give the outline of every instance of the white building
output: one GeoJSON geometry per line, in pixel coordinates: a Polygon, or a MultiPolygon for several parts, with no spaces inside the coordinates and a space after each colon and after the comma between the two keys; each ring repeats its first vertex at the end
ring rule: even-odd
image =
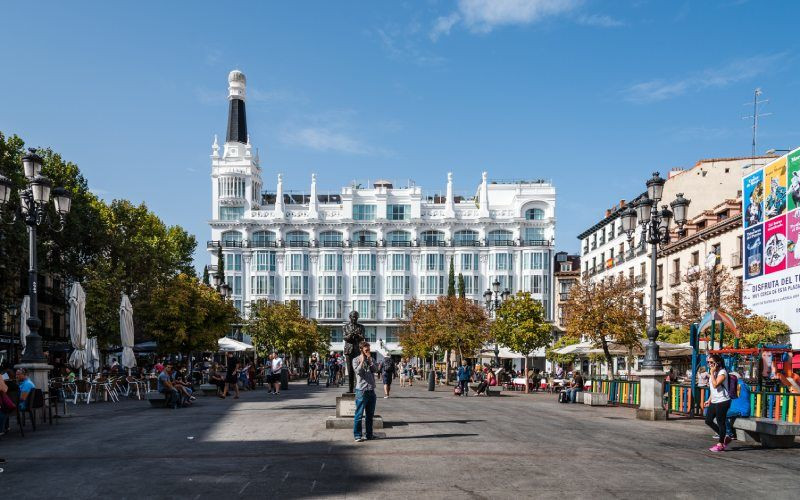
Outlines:
{"type": "Polygon", "coordinates": [[[424,196],[420,186],[395,187],[388,181],[377,181],[370,187],[348,186],[335,195],[317,194],[316,176],[312,174],[309,194],[284,194],[281,174],[270,174],[277,180],[275,191],[262,192],[262,169],[250,143],[245,118],[245,76],[237,70],[229,74],[230,107],[227,136],[221,150],[215,137],[211,155],[212,173],[211,239],[207,245],[213,265],[219,247],[223,251],[226,282],[232,286],[235,303],[247,316],[251,302],[261,299],[298,302],[304,314],[332,328],[332,349],[342,349],[342,325],[351,310],[357,310],[367,330],[367,339],[375,343],[379,354],[399,354],[398,331],[406,303],[411,297],[430,302],[447,292],[449,265],[452,258],[456,275],[463,274],[467,296],[477,302],[495,279],[511,291],[526,290],[541,301],[552,318],[552,256],[555,233],[555,188],[546,181],[493,182],[484,173],[473,198],[454,196],[452,174],[447,173],[446,196],[424,196]]]}

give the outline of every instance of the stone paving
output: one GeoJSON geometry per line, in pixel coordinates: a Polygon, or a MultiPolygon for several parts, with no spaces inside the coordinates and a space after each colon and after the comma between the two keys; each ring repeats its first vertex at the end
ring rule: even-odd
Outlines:
{"type": "Polygon", "coordinates": [[[714,455],[706,450],[713,443],[710,430],[698,420],[635,421],[633,409],[558,404],[554,395],[509,393],[497,398],[456,398],[449,389],[439,387],[432,393],[419,386],[395,389],[392,399],[378,399],[378,411],[388,425],[374,442],[354,443],[351,430],[325,430],[324,417],[334,414],[334,398],[342,390],[292,383],[290,390],[274,397],[263,390],[243,392],[240,400],[201,397],[192,408],[174,410],[151,408],[148,403],[136,401],[70,406],[72,416],[21,437],[15,430],[0,439],[0,456],[7,460],[0,475],[0,498],[386,498],[687,498],[797,498],[800,481],[800,449],[768,450],[734,444],[729,452],[714,455]]]}

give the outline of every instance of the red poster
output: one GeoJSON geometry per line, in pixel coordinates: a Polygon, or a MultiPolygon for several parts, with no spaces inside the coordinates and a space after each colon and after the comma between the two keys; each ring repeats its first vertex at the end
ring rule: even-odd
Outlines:
{"type": "Polygon", "coordinates": [[[786,218],[785,214],[770,220],[765,223],[764,252],[765,274],[769,274],[786,268],[787,256],[786,218]]]}
{"type": "Polygon", "coordinates": [[[800,239],[800,208],[787,214],[786,226],[787,246],[787,268],[794,267],[800,265],[800,242],[797,240],[800,239]]]}

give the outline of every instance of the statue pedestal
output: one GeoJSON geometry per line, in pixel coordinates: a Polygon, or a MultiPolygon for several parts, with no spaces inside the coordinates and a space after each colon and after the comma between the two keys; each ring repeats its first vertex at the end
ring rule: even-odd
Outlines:
{"type": "Polygon", "coordinates": [[[653,421],[666,419],[666,411],[663,406],[663,390],[666,374],[663,370],[643,369],[635,374],[640,377],[640,405],[636,412],[636,419],[653,421]]]}
{"type": "Polygon", "coordinates": [[[15,369],[26,369],[29,377],[37,389],[41,389],[45,395],[49,392],[49,371],[53,369],[53,366],[46,363],[22,363],[15,365],[15,369]]]}
{"type": "MultiPolygon", "coordinates": [[[[327,417],[325,421],[326,429],[353,429],[356,406],[354,393],[345,392],[340,396],[336,396],[336,415],[327,417]]],[[[384,428],[384,424],[381,415],[375,414],[373,418],[373,429],[380,429],[384,428]]]]}

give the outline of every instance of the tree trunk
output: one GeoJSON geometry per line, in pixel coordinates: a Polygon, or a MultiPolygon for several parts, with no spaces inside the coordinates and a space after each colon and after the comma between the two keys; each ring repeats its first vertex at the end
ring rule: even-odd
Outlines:
{"type": "Polygon", "coordinates": [[[527,373],[528,369],[527,368],[528,356],[527,358],[527,354],[523,360],[523,371],[525,382],[525,394],[528,394],[529,392],[528,380],[527,373]]]}
{"type": "Polygon", "coordinates": [[[613,366],[612,359],[609,351],[608,344],[607,340],[603,334],[600,338],[601,338],[601,343],[604,354],[606,358],[605,363],[606,363],[607,371],[613,379],[613,370],[612,372],[613,366]]]}
{"type": "Polygon", "coordinates": [[[445,385],[450,385],[449,374],[450,376],[451,368],[450,364],[451,356],[451,350],[447,350],[446,354],[445,365],[446,363],[445,378],[445,385]]]}

